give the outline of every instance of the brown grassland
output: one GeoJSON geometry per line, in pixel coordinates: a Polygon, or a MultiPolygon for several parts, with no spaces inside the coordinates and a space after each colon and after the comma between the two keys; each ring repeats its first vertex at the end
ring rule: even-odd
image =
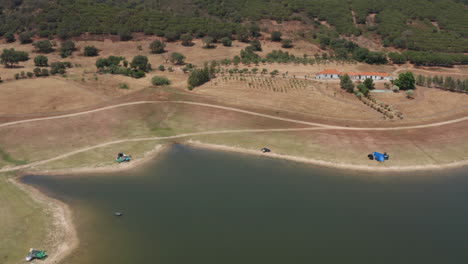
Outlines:
{"type": "MultiPolygon", "coordinates": [[[[464,66],[437,69],[419,68],[409,65],[371,65],[356,63],[335,63],[308,65],[282,64],[239,65],[239,69],[254,68],[280,71],[278,76],[259,75],[220,74],[209,82],[191,91],[187,90],[187,74],[167,60],[170,52],[180,52],[187,57],[186,62],[201,66],[206,62],[233,57],[249,44],[234,42],[232,47],[224,47],[218,43],[214,49],[204,49],[198,39],[193,47],[185,47],[178,43],[168,43],[164,54],[150,54],[149,47],[152,37],[127,42],[97,41],[77,41],[78,50],[71,57],[63,59],[55,52],[48,54],[49,62],[70,61],[74,66],[63,76],[14,80],[14,74],[23,71],[32,73],[34,53],[32,45],[0,44],[0,48],[13,48],[30,52],[31,59],[16,68],[0,68],[0,75],[4,81],[0,86],[0,173],[23,166],[23,172],[103,167],[121,168],[113,162],[117,152],[129,153],[137,160],[142,160],[157,147],[174,142],[194,142],[220,145],[256,151],[263,147],[270,147],[275,154],[344,165],[365,166],[372,169],[405,168],[429,165],[439,166],[468,160],[468,121],[461,119],[468,115],[467,95],[418,86],[414,99],[407,99],[404,93],[372,93],[377,100],[392,105],[404,114],[404,119],[385,120],[382,114],[364,104],[353,95],[340,90],[338,81],[317,81],[313,79],[314,74],[324,69],[335,68],[341,71],[382,71],[396,77],[399,72],[410,70],[417,74],[447,76],[467,78],[468,68],[464,66]],[[98,74],[95,65],[96,57],[84,57],[81,52],[86,45],[95,45],[100,51],[99,57],[123,56],[129,61],[136,55],[147,55],[154,69],[143,78],[137,79],[118,75],[98,74]],[[366,155],[373,151],[390,152],[391,160],[381,164],[367,159],[366,155]],[[151,78],[156,75],[168,77],[171,82],[171,86],[151,87],[151,78]],[[159,65],[175,68],[173,72],[156,70],[159,65]],[[65,117],[39,120],[29,119],[61,116],[65,117]],[[120,89],[121,84],[126,84],[130,89],[120,89]],[[8,123],[22,120],[31,120],[20,123],[8,123]]],[[[39,205],[7,181],[13,174],[0,176],[0,238],[0,263],[17,263],[31,244],[38,243],[44,229],[31,230],[30,226],[43,227],[51,216],[43,213],[34,218],[30,212],[39,205]]],[[[293,49],[286,50],[298,56],[311,55],[320,50],[317,46],[300,40],[293,49]]],[[[262,41],[262,55],[276,49],[281,49],[280,44],[262,41]]],[[[52,241],[45,241],[43,247],[52,246],[52,241]]],[[[385,89],[383,83],[377,83],[377,89],[385,89]]],[[[233,65],[224,68],[233,69],[233,65]]]]}

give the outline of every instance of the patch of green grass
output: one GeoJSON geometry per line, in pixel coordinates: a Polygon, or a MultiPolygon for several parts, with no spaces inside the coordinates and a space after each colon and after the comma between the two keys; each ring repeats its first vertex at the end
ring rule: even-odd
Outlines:
{"type": "Polygon", "coordinates": [[[17,160],[10,156],[10,154],[9,154],[2,149],[0,147],[0,158],[4,161],[11,164],[16,165],[22,165],[28,163],[27,161],[23,160],[17,160]]]}
{"type": "Polygon", "coordinates": [[[130,89],[128,84],[124,83],[119,83],[118,87],[120,88],[118,89],[130,89]]]}
{"type": "Polygon", "coordinates": [[[155,127],[150,130],[154,133],[154,135],[162,137],[165,136],[170,136],[175,135],[175,131],[172,128],[168,127],[155,127]]]}
{"type": "Polygon", "coordinates": [[[26,192],[20,189],[7,180],[12,175],[0,174],[0,213],[0,221],[1,225],[0,232],[0,263],[7,264],[19,263],[24,260],[25,255],[31,246],[35,245],[46,248],[49,246],[46,238],[49,231],[48,229],[51,225],[46,223],[51,223],[50,214],[44,206],[32,200],[26,192]]]}

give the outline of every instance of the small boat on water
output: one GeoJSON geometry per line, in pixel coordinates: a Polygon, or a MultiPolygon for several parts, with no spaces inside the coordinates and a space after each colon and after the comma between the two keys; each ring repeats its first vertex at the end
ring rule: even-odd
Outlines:
{"type": "Polygon", "coordinates": [[[117,216],[123,216],[123,212],[115,212],[114,215],[117,216]]]}

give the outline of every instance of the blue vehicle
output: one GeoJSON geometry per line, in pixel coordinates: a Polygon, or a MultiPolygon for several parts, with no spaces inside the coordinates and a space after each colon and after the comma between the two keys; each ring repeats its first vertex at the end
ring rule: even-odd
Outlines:
{"type": "Polygon", "coordinates": [[[383,162],[389,159],[389,155],[385,152],[383,154],[378,152],[373,152],[367,156],[371,160],[375,160],[381,162],[383,162]]]}
{"type": "Polygon", "coordinates": [[[119,153],[116,159],[117,162],[120,163],[125,162],[129,162],[131,160],[131,156],[126,155],[123,153],[119,153]]]}

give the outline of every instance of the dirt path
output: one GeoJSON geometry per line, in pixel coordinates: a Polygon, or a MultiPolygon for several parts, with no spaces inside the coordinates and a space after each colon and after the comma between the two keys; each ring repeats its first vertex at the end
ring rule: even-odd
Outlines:
{"type": "Polygon", "coordinates": [[[83,148],[70,152],[48,159],[27,164],[13,167],[8,167],[0,169],[0,172],[6,172],[19,170],[47,163],[65,158],[73,155],[91,150],[98,148],[104,147],[115,144],[119,144],[129,142],[149,141],[156,140],[178,139],[193,136],[210,135],[214,135],[232,133],[247,133],[270,132],[276,132],[299,131],[305,131],[327,129],[320,127],[309,127],[305,128],[295,128],[273,129],[255,129],[233,130],[207,131],[205,132],[189,133],[163,137],[150,137],[142,138],[124,139],[113,141],[108,142],[96,145],[83,148]]]}
{"type": "Polygon", "coordinates": [[[288,118],[284,118],[236,108],[210,104],[185,101],[141,101],[137,102],[125,103],[92,110],[57,116],[48,117],[23,120],[0,124],[0,128],[3,127],[25,123],[64,118],[78,116],[107,110],[115,108],[136,105],[147,104],[169,103],[195,105],[214,108],[237,112],[272,119],[306,125],[311,126],[316,126],[329,129],[346,130],[369,131],[378,131],[399,130],[416,129],[440,126],[456,123],[468,120],[468,116],[462,118],[429,124],[409,126],[389,127],[359,127],[337,126],[299,120],[288,118]]]}
{"type": "Polygon", "coordinates": [[[413,66],[407,66],[404,68],[400,68],[393,71],[393,75],[397,76],[398,74],[399,73],[403,71],[409,71],[411,70],[425,72],[430,74],[439,76],[442,75],[457,75],[461,76],[468,77],[468,73],[464,73],[446,72],[433,71],[429,70],[416,68],[413,66]]]}

